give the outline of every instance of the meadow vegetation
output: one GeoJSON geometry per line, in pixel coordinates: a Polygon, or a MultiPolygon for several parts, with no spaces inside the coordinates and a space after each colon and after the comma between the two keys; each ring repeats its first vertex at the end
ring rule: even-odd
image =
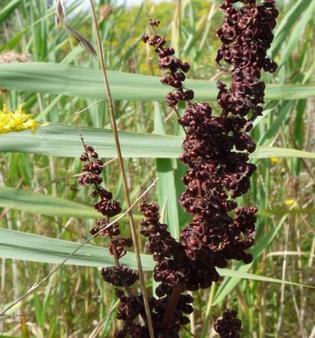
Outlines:
{"type": "MultiPolygon", "coordinates": [[[[78,180],[81,170],[80,155],[83,149],[80,137],[93,146],[104,161],[103,180],[115,199],[120,201],[122,210],[127,210],[124,192],[98,60],[80,37],[81,35],[96,49],[97,44],[90,11],[79,6],[81,0],[65,2],[65,20],[70,30],[56,24],[55,6],[44,0],[2,0],[0,10],[0,255],[0,337],[111,337],[121,322],[115,318],[118,304],[114,289],[102,279],[99,269],[114,264],[103,238],[95,238],[77,250],[79,244],[87,240],[98,216],[88,188],[79,185],[78,180]],[[11,122],[8,128],[8,111],[18,113],[11,122]]],[[[250,191],[239,199],[242,204],[255,204],[258,208],[256,227],[256,242],[250,251],[254,258],[251,264],[234,261],[226,269],[220,269],[221,280],[206,290],[194,292],[194,310],[186,330],[181,330],[181,337],[214,337],[213,324],[226,308],[234,308],[242,322],[242,337],[258,338],[315,337],[314,309],[315,305],[314,278],[315,239],[314,234],[314,170],[315,148],[314,138],[315,90],[315,2],[308,0],[277,0],[279,15],[273,43],[269,53],[279,65],[275,74],[264,73],[263,78],[267,85],[263,116],[257,117],[252,133],[258,147],[250,159],[258,168],[252,177],[250,191]]],[[[163,101],[168,90],[160,82],[161,74],[154,51],[141,40],[148,28],[147,10],[152,17],[160,19],[159,33],[165,36],[180,57],[191,65],[186,86],[194,90],[198,100],[210,102],[215,116],[218,112],[216,80],[229,81],[230,75],[214,63],[220,43],[215,31],[224,22],[218,0],[177,0],[171,3],[151,4],[149,0],[142,6],[127,7],[115,5],[115,0],[100,0],[97,6],[97,15],[113,99],[131,201],[135,201],[149,187],[148,198],[159,202],[162,221],[167,222],[171,234],[176,238],[190,217],[182,208],[178,200],[185,188],[181,180],[187,168],[179,161],[184,133],[173,112],[163,101]]],[[[145,254],[145,238],[137,236],[148,288],[152,290],[157,286],[151,278],[152,258],[145,254]]],[[[128,253],[121,261],[132,268],[137,268],[134,253],[128,253]]],[[[122,217],[119,223],[123,235],[129,234],[128,217],[122,217]]],[[[138,231],[142,216],[137,206],[133,212],[138,231]]]]}

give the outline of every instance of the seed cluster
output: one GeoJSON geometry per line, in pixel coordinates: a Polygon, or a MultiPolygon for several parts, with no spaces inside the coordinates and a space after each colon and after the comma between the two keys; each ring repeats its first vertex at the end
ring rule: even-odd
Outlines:
{"type": "Polygon", "coordinates": [[[229,259],[243,260],[246,264],[252,260],[252,256],[244,251],[253,245],[254,241],[256,208],[252,206],[237,208],[237,203],[234,198],[246,193],[249,187],[249,180],[256,167],[248,162],[248,154],[234,151],[235,147],[234,137],[227,131],[226,124],[227,117],[212,117],[210,105],[196,103],[187,107],[184,116],[179,122],[185,127],[186,135],[184,143],[184,152],[181,157],[182,161],[188,165],[189,169],[183,180],[187,190],[181,195],[181,202],[186,211],[194,215],[191,224],[185,226],[181,233],[181,243],[185,248],[187,255],[193,260],[205,260],[216,267],[225,267],[229,259]]]}
{"type": "Polygon", "coordinates": [[[183,61],[175,56],[175,52],[174,48],[166,46],[166,39],[156,33],[155,28],[159,25],[159,21],[150,19],[150,25],[154,33],[151,37],[146,33],[143,37],[143,41],[149,45],[153,47],[159,58],[159,68],[165,71],[165,76],[161,77],[161,82],[174,88],[174,90],[166,95],[166,104],[171,107],[175,107],[179,101],[191,101],[194,97],[194,92],[191,90],[185,90],[183,84],[186,77],[185,73],[189,72],[190,66],[188,63],[183,61]]]}
{"type": "Polygon", "coordinates": [[[186,254],[185,247],[180,243],[175,240],[167,230],[167,225],[159,223],[159,208],[155,203],[142,203],[141,210],[145,217],[142,223],[145,229],[141,232],[148,238],[147,247],[148,251],[152,254],[156,263],[154,271],[154,279],[160,283],[156,291],[158,296],[170,295],[174,286],[178,285],[182,291],[193,291],[202,288],[206,288],[210,286],[212,280],[218,280],[219,276],[213,267],[206,261],[194,261],[186,254]]]}
{"type": "MultiPolygon", "coordinates": [[[[168,297],[164,297],[157,299],[153,297],[150,297],[149,302],[150,306],[154,332],[156,337],[179,338],[179,333],[181,325],[189,324],[189,319],[184,315],[190,313],[194,310],[191,305],[192,301],[192,297],[189,295],[180,295],[177,302],[175,311],[172,315],[172,320],[170,325],[166,329],[163,325],[163,317],[169,305],[168,301],[168,297]]],[[[136,319],[139,315],[143,318],[145,318],[145,313],[142,296],[140,295],[127,295],[120,290],[116,293],[120,300],[120,304],[118,310],[117,318],[123,321],[123,327],[115,333],[115,338],[123,338],[127,337],[138,338],[150,338],[146,324],[137,323],[136,319]]]]}
{"type": "Polygon", "coordinates": [[[223,60],[232,66],[232,80],[229,90],[223,82],[218,83],[218,102],[222,109],[220,116],[213,116],[211,108],[207,103],[202,104],[198,103],[189,104],[180,123],[185,127],[186,135],[184,143],[184,152],[180,159],[190,167],[183,181],[187,188],[181,197],[181,202],[184,208],[193,215],[193,222],[185,227],[181,234],[181,243],[185,246],[187,255],[194,259],[207,259],[218,267],[225,267],[230,259],[242,260],[245,264],[251,262],[252,256],[244,251],[253,245],[257,209],[253,206],[237,207],[236,198],[246,193],[250,186],[250,178],[257,167],[249,162],[249,154],[255,150],[255,144],[249,135],[253,121],[262,111],[265,84],[260,79],[262,69],[272,72],[276,70],[276,64],[265,56],[273,38],[272,30],[275,26],[278,13],[274,5],[274,1],[267,0],[261,5],[252,0],[241,1],[244,6],[236,8],[233,4],[239,1],[227,0],[221,6],[225,14],[225,22],[217,32],[223,44],[218,52],[217,61],[223,60]]]}
{"type": "Polygon", "coordinates": [[[214,325],[214,327],[215,331],[219,334],[221,338],[240,338],[241,326],[241,322],[237,317],[237,312],[233,310],[226,310],[223,315],[223,318],[219,319],[214,325]]]}
{"type": "MultiPolygon", "coordinates": [[[[256,0],[225,0],[221,7],[225,14],[225,21],[221,28],[216,32],[222,42],[222,46],[218,51],[216,60],[219,63],[223,60],[232,66],[232,82],[229,89],[221,82],[218,83],[219,92],[218,97],[218,102],[222,108],[222,113],[225,114],[231,113],[243,117],[251,112],[253,116],[248,120],[252,121],[262,113],[263,109],[265,84],[260,79],[262,69],[271,73],[275,72],[278,65],[267,56],[267,51],[270,47],[274,36],[272,32],[276,25],[276,19],[278,15],[278,11],[275,7],[275,0],[266,0],[261,4],[256,4],[256,0]],[[244,6],[237,8],[232,5],[237,2],[241,2],[244,6]]],[[[252,126],[249,122],[246,125],[247,129],[252,126]]]]}
{"type": "MultiPolygon", "coordinates": [[[[174,88],[166,96],[166,105],[177,111],[178,103],[186,103],[185,113],[179,120],[185,132],[181,161],[189,167],[183,179],[186,189],[179,199],[183,207],[192,217],[192,221],[183,227],[178,241],[172,237],[166,224],[160,223],[159,205],[145,201],[141,204],[140,209],[145,218],[141,222],[141,233],[147,240],[146,249],[153,257],[155,264],[153,277],[159,284],[156,290],[156,297],[149,297],[153,328],[156,337],[179,338],[180,327],[189,323],[187,315],[193,312],[193,298],[185,292],[209,287],[220,277],[216,269],[226,267],[229,260],[234,259],[249,263],[254,259],[247,251],[254,243],[257,207],[251,205],[239,206],[236,199],[246,193],[250,187],[250,179],[256,168],[249,160],[249,155],[254,151],[256,146],[249,134],[256,117],[262,114],[263,108],[265,84],[260,79],[262,70],[274,72],[278,66],[266,56],[273,39],[272,31],[275,26],[278,13],[274,0],[266,0],[258,5],[255,0],[224,0],[221,7],[225,15],[224,25],[216,32],[222,43],[215,60],[220,64],[224,60],[231,68],[231,82],[229,86],[219,81],[217,99],[222,112],[215,117],[210,104],[193,102],[194,92],[184,87],[184,82],[191,65],[175,56],[175,50],[167,45],[165,38],[157,33],[158,20],[149,20],[153,34],[143,36],[143,41],[153,47],[159,59],[159,68],[165,72],[160,82],[174,88]]],[[[142,294],[131,294],[128,288],[138,280],[138,273],[120,265],[119,260],[126,252],[125,247],[132,245],[130,238],[121,238],[118,224],[109,225],[110,219],[122,212],[119,202],[112,199],[112,194],[102,187],[101,173],[104,165],[92,147],[84,144],[85,150],[81,157],[85,170],[79,180],[81,184],[94,186],[93,197],[98,198],[94,208],[104,216],[97,221],[91,233],[110,237],[110,252],[115,258],[116,266],[102,269],[103,278],[114,285],[119,302],[117,318],[123,321],[122,328],[115,332],[115,337],[149,338],[142,294]]],[[[214,326],[221,338],[240,338],[241,323],[235,311],[227,310],[214,326]]]]}
{"type": "MultiPolygon", "coordinates": [[[[139,208],[145,217],[141,222],[142,228],[141,233],[148,238],[147,245],[147,251],[152,254],[156,264],[154,272],[154,280],[160,283],[156,290],[156,294],[158,298],[152,297],[149,300],[153,325],[154,330],[156,337],[178,338],[181,326],[190,322],[186,315],[193,311],[191,304],[193,300],[190,295],[180,294],[181,290],[179,292],[177,302],[173,312],[171,313],[172,318],[167,325],[163,325],[164,316],[168,309],[170,296],[174,286],[178,285],[186,279],[193,277],[193,273],[186,271],[185,263],[176,257],[181,254],[185,256],[183,249],[179,243],[174,240],[167,229],[167,225],[159,222],[159,207],[155,203],[143,202],[139,208]],[[182,267],[172,265],[177,264],[181,261],[182,267]]],[[[124,294],[120,293],[119,319],[124,321],[123,328],[117,333],[117,337],[127,337],[127,336],[144,338],[149,337],[146,326],[133,322],[138,315],[145,316],[142,296],[137,295],[128,297],[124,294]]]]}
{"type": "Polygon", "coordinates": [[[119,259],[127,253],[125,247],[132,247],[132,240],[129,238],[124,238],[120,236],[120,231],[118,222],[110,225],[110,219],[121,212],[120,202],[112,199],[112,193],[106,190],[102,185],[103,180],[101,175],[104,165],[103,161],[99,159],[98,154],[91,145],[84,145],[85,150],[80,159],[83,163],[83,172],[79,179],[79,183],[83,185],[89,185],[93,186],[92,196],[99,200],[94,204],[94,208],[102,215],[102,218],[98,219],[95,226],[90,231],[93,236],[99,234],[110,239],[109,251],[114,257],[117,265],[113,267],[107,267],[102,269],[102,275],[103,279],[117,287],[128,287],[135,283],[138,279],[138,273],[126,267],[124,267],[119,264],[119,259]]]}
{"type": "MultiPolygon", "coordinates": [[[[263,109],[265,84],[260,79],[262,70],[274,72],[278,66],[265,55],[273,39],[272,31],[275,26],[278,13],[273,0],[266,0],[258,5],[255,0],[225,0],[221,6],[225,14],[225,23],[216,33],[223,43],[216,58],[218,64],[223,60],[231,66],[232,80],[229,88],[223,82],[218,82],[218,102],[222,110],[220,116],[214,116],[209,103],[192,103],[194,93],[184,89],[183,62],[174,56],[174,50],[166,46],[166,40],[155,32],[155,28],[158,24],[154,19],[151,24],[154,33],[152,37],[145,35],[143,41],[154,47],[159,59],[159,65],[166,73],[161,82],[176,88],[166,96],[166,105],[175,109],[179,101],[187,101],[184,116],[178,120],[186,132],[181,159],[189,168],[183,179],[186,189],[180,199],[182,205],[188,213],[192,213],[192,222],[182,229],[179,242],[175,241],[168,232],[165,225],[159,223],[157,215],[158,206],[147,204],[141,208],[146,218],[143,224],[146,228],[143,233],[148,239],[148,247],[156,262],[154,273],[155,280],[161,283],[157,290],[158,296],[168,296],[173,302],[171,288],[179,288],[181,293],[185,291],[208,287],[219,278],[216,267],[226,267],[229,260],[234,259],[248,263],[252,262],[252,255],[246,251],[254,244],[256,215],[257,208],[251,205],[239,207],[236,198],[246,193],[250,186],[250,178],[257,168],[249,162],[249,155],[257,148],[249,134],[255,118],[262,114],[263,109]]],[[[235,319],[229,334],[226,336],[221,324],[216,325],[223,337],[239,337],[240,322],[234,318],[234,312],[227,312],[223,320],[235,319]]]]}

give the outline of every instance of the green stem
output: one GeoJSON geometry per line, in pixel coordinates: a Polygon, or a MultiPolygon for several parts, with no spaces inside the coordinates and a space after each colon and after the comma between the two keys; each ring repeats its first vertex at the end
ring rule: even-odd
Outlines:
{"type": "Polygon", "coordinates": [[[216,289],[216,283],[213,282],[211,286],[209,297],[206,310],[206,314],[204,320],[204,321],[201,338],[205,338],[208,330],[209,325],[209,321],[211,312],[211,308],[213,303],[214,298],[216,289]]]}

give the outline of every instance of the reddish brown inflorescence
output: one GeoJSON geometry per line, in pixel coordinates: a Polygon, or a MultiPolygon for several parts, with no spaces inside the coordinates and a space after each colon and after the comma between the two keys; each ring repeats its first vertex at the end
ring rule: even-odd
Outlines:
{"type": "MultiPolygon", "coordinates": [[[[220,277],[216,269],[226,267],[229,260],[234,259],[249,263],[254,259],[247,251],[254,243],[256,215],[257,208],[251,205],[245,206],[238,206],[237,198],[245,194],[250,186],[250,178],[257,168],[249,162],[249,155],[254,151],[256,146],[249,134],[256,117],[262,114],[263,109],[265,84],[260,79],[262,70],[274,72],[278,66],[265,54],[273,39],[272,31],[275,26],[278,13],[273,0],[266,0],[258,5],[255,0],[225,0],[221,6],[225,16],[225,22],[216,33],[222,42],[216,60],[219,64],[224,60],[231,68],[232,79],[229,87],[222,82],[218,82],[218,102],[221,108],[221,113],[215,117],[209,104],[193,102],[194,92],[184,87],[185,75],[190,70],[190,65],[175,56],[175,49],[167,46],[165,38],[156,33],[159,20],[149,20],[153,35],[144,34],[143,41],[153,47],[159,58],[159,68],[165,72],[161,82],[174,88],[166,97],[166,104],[177,112],[177,103],[186,103],[184,115],[178,120],[186,132],[181,159],[189,168],[183,179],[186,189],[179,200],[186,211],[192,215],[192,221],[181,229],[179,242],[171,236],[166,224],[160,222],[159,206],[146,201],[141,204],[140,209],[144,216],[141,232],[147,239],[147,252],[152,254],[155,262],[154,278],[159,284],[155,291],[157,296],[149,299],[154,332],[156,337],[178,338],[181,326],[189,323],[188,315],[193,311],[192,304],[193,298],[185,292],[209,287],[220,277]]],[[[122,337],[149,338],[142,296],[138,294],[130,294],[128,287],[135,283],[138,278],[137,272],[120,265],[119,260],[126,252],[125,247],[132,244],[130,239],[121,238],[118,224],[109,225],[110,218],[120,213],[121,209],[119,203],[112,199],[112,194],[103,188],[101,175],[103,164],[92,147],[85,145],[85,152],[80,158],[85,164],[80,183],[94,186],[93,196],[99,199],[94,208],[103,215],[91,232],[93,234],[101,234],[110,238],[110,251],[115,257],[116,267],[102,269],[103,278],[115,286],[117,295],[120,300],[117,318],[123,321],[122,328],[116,332],[116,337],[122,337]],[[140,316],[142,320],[136,320],[140,316]]],[[[215,325],[215,329],[221,337],[240,337],[241,322],[236,318],[236,312],[228,309],[215,325]]]]}
{"type": "Polygon", "coordinates": [[[187,254],[183,245],[175,240],[167,230],[167,225],[159,223],[159,209],[157,204],[144,202],[141,206],[141,210],[145,217],[142,223],[143,227],[142,234],[148,238],[147,247],[148,251],[152,254],[156,263],[154,271],[154,279],[160,283],[156,291],[158,296],[170,295],[173,290],[174,286],[178,286],[181,291],[192,291],[201,288],[206,288],[211,285],[211,281],[218,280],[219,276],[212,265],[206,261],[198,260],[192,260],[187,254]]]}
{"type": "MultiPolygon", "coordinates": [[[[193,274],[186,269],[185,262],[179,259],[178,255],[186,256],[180,244],[174,240],[168,231],[166,224],[160,223],[159,218],[159,208],[155,203],[142,202],[140,209],[145,217],[141,223],[142,227],[141,233],[148,238],[147,245],[147,251],[152,254],[156,264],[154,272],[154,279],[160,283],[156,290],[157,298],[151,297],[149,300],[154,331],[156,337],[178,338],[181,326],[190,322],[186,315],[191,313],[193,309],[191,305],[193,298],[189,295],[182,295],[180,289],[175,306],[171,314],[172,319],[165,323],[165,315],[168,309],[170,296],[174,287],[188,278],[192,278],[193,274]],[[181,264],[181,266],[173,266],[173,264],[181,264]]],[[[137,338],[148,338],[149,336],[147,328],[145,324],[140,324],[135,322],[136,317],[139,315],[145,318],[142,296],[136,295],[129,296],[122,292],[118,292],[118,296],[120,300],[120,304],[118,314],[118,318],[124,321],[122,329],[116,333],[116,337],[125,337],[129,336],[137,338]]],[[[188,282],[191,286],[193,284],[188,282]]]]}
{"type": "MultiPolygon", "coordinates": [[[[147,34],[143,35],[143,41],[154,48],[159,58],[159,68],[166,71],[166,75],[162,77],[161,82],[166,85],[172,86],[174,90],[166,95],[166,104],[171,107],[176,107],[179,101],[191,101],[194,97],[194,92],[191,90],[185,90],[183,84],[186,77],[185,73],[189,72],[190,66],[187,62],[182,62],[182,60],[176,57],[174,48],[166,46],[166,39],[156,33],[152,37],[147,34]]],[[[150,26],[155,33],[155,28],[159,26],[159,21],[150,19],[150,26]]]]}
{"type": "Polygon", "coordinates": [[[260,79],[262,70],[274,72],[278,66],[265,54],[273,39],[272,31],[275,26],[278,13],[273,0],[266,0],[258,5],[255,0],[225,0],[221,6],[225,14],[225,22],[216,33],[223,43],[216,58],[218,63],[224,61],[231,66],[232,79],[229,88],[223,82],[218,82],[218,102],[222,110],[220,116],[214,116],[209,103],[193,103],[194,92],[184,88],[185,74],[190,66],[176,57],[174,49],[167,46],[165,38],[157,34],[155,28],[159,23],[151,19],[152,36],[145,35],[143,41],[154,47],[159,59],[159,67],[166,72],[161,82],[175,88],[166,97],[166,104],[174,110],[179,102],[187,102],[183,117],[178,120],[183,127],[186,135],[183,146],[184,150],[181,159],[189,168],[183,179],[186,189],[181,198],[181,202],[186,211],[192,214],[192,222],[184,227],[180,235],[180,243],[176,242],[169,234],[165,225],[159,225],[158,218],[153,216],[158,206],[146,205],[142,208],[145,215],[151,215],[146,223],[151,224],[150,228],[143,233],[149,238],[148,247],[153,254],[157,263],[154,272],[154,278],[161,283],[157,291],[172,298],[169,288],[178,287],[182,292],[210,286],[219,277],[215,267],[227,267],[228,260],[235,259],[249,264],[252,260],[252,255],[246,251],[254,244],[256,215],[257,208],[251,205],[239,207],[236,198],[246,193],[250,186],[250,178],[256,169],[254,164],[249,163],[249,155],[257,148],[249,133],[256,117],[262,114],[263,109],[265,84],[260,79]]]}
{"type": "Polygon", "coordinates": [[[112,200],[112,193],[106,190],[102,185],[102,179],[101,175],[104,164],[99,158],[97,153],[92,146],[83,143],[85,150],[80,159],[83,163],[83,172],[79,179],[79,183],[83,185],[89,185],[93,186],[92,197],[99,199],[94,205],[95,209],[102,215],[102,218],[98,219],[95,226],[91,230],[91,235],[101,235],[110,238],[109,252],[115,257],[116,266],[103,268],[102,273],[103,279],[117,287],[128,287],[135,283],[138,279],[138,274],[137,272],[119,264],[119,259],[126,254],[125,246],[129,247],[132,246],[132,242],[130,238],[122,238],[120,235],[119,225],[116,223],[111,224],[110,218],[118,215],[121,211],[120,203],[116,200],[112,200]]]}
{"type": "Polygon", "coordinates": [[[265,84],[260,79],[262,69],[272,72],[276,70],[276,64],[265,56],[273,38],[272,30],[275,26],[278,13],[273,0],[259,4],[254,1],[241,1],[243,6],[236,7],[232,5],[238,1],[225,0],[221,7],[225,13],[225,22],[217,32],[223,44],[218,52],[217,61],[223,60],[232,66],[232,80],[229,90],[223,82],[218,82],[218,102],[222,109],[220,116],[213,116],[211,108],[207,103],[200,103],[189,104],[180,123],[185,127],[186,135],[184,143],[184,152],[181,158],[190,168],[184,178],[184,182],[187,188],[181,197],[181,202],[185,209],[193,215],[193,222],[185,227],[181,234],[181,243],[185,246],[187,255],[194,259],[205,257],[217,267],[224,267],[230,259],[242,260],[245,264],[251,262],[252,256],[245,251],[254,244],[255,225],[257,208],[253,206],[237,207],[236,198],[246,193],[250,186],[250,178],[257,167],[249,162],[249,154],[255,150],[255,144],[249,135],[253,121],[262,111],[265,84]]]}
{"type": "Polygon", "coordinates": [[[215,331],[219,334],[220,338],[240,338],[241,326],[241,322],[237,317],[237,312],[233,310],[226,310],[223,315],[223,318],[219,319],[214,325],[214,327],[215,331]]]}

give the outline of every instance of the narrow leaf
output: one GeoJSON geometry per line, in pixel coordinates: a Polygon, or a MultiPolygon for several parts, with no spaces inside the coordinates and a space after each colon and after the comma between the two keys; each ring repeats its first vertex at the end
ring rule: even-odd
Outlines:
{"type": "MultiPolygon", "coordinates": [[[[164,158],[164,159],[156,158],[156,169],[157,175],[159,179],[157,184],[158,188],[158,201],[160,206],[165,206],[166,216],[165,222],[166,220],[170,232],[175,239],[179,239],[179,224],[178,207],[177,203],[178,197],[176,194],[175,180],[173,167],[171,159],[164,158]]],[[[164,128],[162,114],[159,103],[155,101],[154,118],[154,133],[164,135],[166,134],[164,128]]]]}
{"type": "MultiPolygon", "coordinates": [[[[98,150],[99,154],[103,157],[111,158],[116,157],[115,145],[113,135],[111,131],[97,128],[83,128],[72,126],[56,124],[50,124],[38,128],[35,134],[29,131],[18,132],[0,135],[0,152],[22,152],[64,157],[79,157],[82,151],[82,145],[80,139],[81,132],[87,143],[93,144],[98,150]]],[[[120,132],[120,138],[123,156],[126,158],[178,158],[182,151],[182,145],[183,137],[179,136],[161,135],[127,132],[120,132]]],[[[274,147],[257,147],[256,151],[251,155],[251,158],[258,159],[275,157],[296,158],[306,158],[315,159],[315,153],[308,152],[300,150],[274,147]]]]}
{"type": "MultiPolygon", "coordinates": [[[[24,63],[22,64],[4,64],[0,65],[0,87],[10,89],[15,89],[21,91],[68,95],[81,97],[104,98],[102,77],[100,70],[73,66],[65,64],[43,63],[24,63]]],[[[159,77],[113,71],[109,71],[108,75],[113,97],[116,100],[155,100],[164,101],[165,94],[170,90],[166,87],[161,85],[159,77]]],[[[315,84],[275,84],[266,86],[266,100],[289,100],[313,97],[315,96],[315,84]]],[[[194,90],[196,100],[216,100],[217,90],[215,81],[210,82],[203,80],[186,80],[186,87],[194,90]]]]}
{"type": "Polygon", "coordinates": [[[21,210],[28,212],[51,216],[69,216],[80,218],[97,218],[99,215],[94,209],[85,205],[60,198],[28,191],[6,187],[0,187],[0,207],[21,210]]]}
{"type": "MultiPolygon", "coordinates": [[[[4,229],[0,229],[0,257],[14,259],[45,263],[59,264],[81,244],[78,243],[22,232],[4,229]]],[[[115,264],[114,260],[107,248],[89,245],[85,245],[76,252],[65,264],[71,265],[88,266],[101,268],[105,266],[111,266],[115,264]]],[[[135,257],[133,253],[127,253],[120,261],[131,268],[137,269],[137,265],[135,257]]],[[[143,267],[146,271],[152,271],[153,265],[153,261],[149,255],[142,255],[141,259],[143,267]]]]}
{"type": "MultiPolygon", "coordinates": [[[[4,229],[0,229],[0,257],[11,259],[57,264],[62,262],[69,254],[77,248],[80,243],[51,238],[48,237],[4,229]]],[[[113,258],[109,253],[108,249],[92,245],[85,245],[76,252],[65,264],[71,265],[97,267],[101,268],[105,266],[113,266],[115,263],[113,258]]],[[[226,276],[254,280],[265,282],[283,283],[302,286],[300,284],[248,273],[242,273],[228,269],[217,269],[222,276],[226,276]]],[[[120,261],[131,268],[136,269],[137,267],[135,255],[129,251],[120,261]]],[[[145,271],[152,271],[154,267],[154,262],[151,256],[142,254],[141,259],[145,271]]],[[[308,288],[313,286],[304,285],[308,288]]]]}
{"type": "Polygon", "coordinates": [[[6,20],[14,11],[19,5],[21,2],[22,4],[22,0],[10,0],[7,5],[2,8],[1,7],[0,14],[0,24],[6,20]]]}

